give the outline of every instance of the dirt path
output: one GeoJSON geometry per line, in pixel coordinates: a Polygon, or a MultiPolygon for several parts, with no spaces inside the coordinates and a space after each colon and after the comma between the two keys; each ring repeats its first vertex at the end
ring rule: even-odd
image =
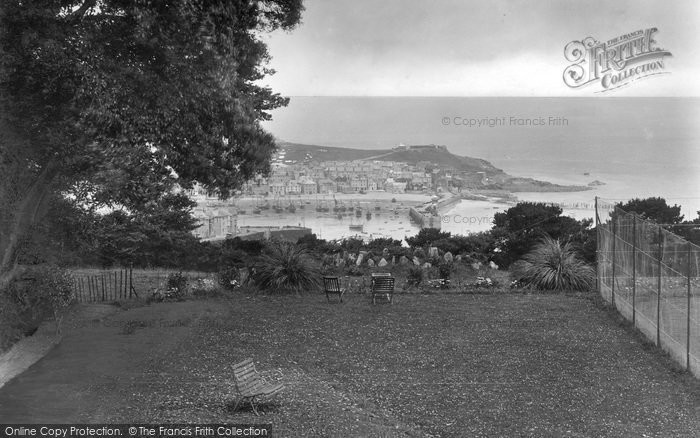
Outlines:
{"type": "Polygon", "coordinates": [[[65,327],[62,341],[45,356],[26,371],[8,382],[0,391],[0,417],[4,422],[13,423],[27,422],[33,423],[99,422],[115,404],[128,403],[129,399],[110,397],[119,387],[133,380],[142,378],[142,370],[152,361],[166,354],[177,346],[179,340],[189,332],[188,325],[212,308],[212,304],[201,302],[191,302],[184,305],[161,304],[132,309],[106,318],[104,312],[82,312],[83,317],[74,320],[65,327]],[[147,326],[152,330],[138,330],[147,326]]]}

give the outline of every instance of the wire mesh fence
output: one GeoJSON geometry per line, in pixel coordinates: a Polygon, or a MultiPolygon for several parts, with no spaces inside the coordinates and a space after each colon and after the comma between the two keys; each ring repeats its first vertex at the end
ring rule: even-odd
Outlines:
{"type": "Polygon", "coordinates": [[[633,213],[628,213],[616,207],[606,211],[596,208],[597,230],[598,289],[603,298],[613,305],[642,332],[678,362],[696,376],[700,378],[700,248],[667,230],[663,226],[645,220],[633,213]]]}

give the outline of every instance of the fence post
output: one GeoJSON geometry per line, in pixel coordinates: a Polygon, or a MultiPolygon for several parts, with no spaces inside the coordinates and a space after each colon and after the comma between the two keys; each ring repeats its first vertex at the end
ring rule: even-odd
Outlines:
{"type": "Polygon", "coordinates": [[[690,315],[691,299],[691,266],[692,246],[691,242],[687,242],[687,325],[686,348],[686,369],[690,372],[690,349],[691,321],[690,315]]]}
{"type": "Polygon", "coordinates": [[[662,239],[663,241],[663,232],[661,226],[658,226],[658,240],[659,238],[658,246],[659,252],[658,256],[657,289],[657,328],[657,346],[660,346],[660,317],[661,295],[661,272],[662,268],[663,248],[662,239]]]}
{"type": "Polygon", "coordinates": [[[632,318],[633,326],[637,327],[636,326],[636,269],[637,239],[636,226],[637,222],[637,218],[636,213],[633,217],[633,221],[632,250],[632,256],[633,260],[632,267],[632,278],[633,282],[632,289],[632,318]]]}
{"type": "Polygon", "coordinates": [[[613,222],[612,226],[613,230],[612,255],[612,274],[611,297],[611,303],[615,309],[615,294],[616,272],[616,242],[617,238],[616,231],[616,225],[617,221],[615,216],[613,216],[613,222]]]}
{"type": "Polygon", "coordinates": [[[129,297],[131,298],[134,290],[133,285],[133,265],[132,263],[129,269],[129,297]]]}
{"type": "Polygon", "coordinates": [[[594,208],[595,212],[594,215],[596,234],[596,283],[595,287],[598,294],[602,296],[602,293],[600,285],[600,267],[599,246],[601,241],[600,238],[600,233],[598,217],[598,196],[595,196],[594,201],[594,208]]]}

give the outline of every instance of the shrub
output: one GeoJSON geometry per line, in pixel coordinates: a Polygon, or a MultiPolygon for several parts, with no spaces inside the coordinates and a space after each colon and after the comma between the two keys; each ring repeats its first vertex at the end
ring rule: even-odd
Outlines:
{"type": "Polygon", "coordinates": [[[365,274],[364,273],[363,269],[358,266],[354,264],[349,264],[345,272],[346,276],[362,276],[365,274]]]}
{"type": "Polygon", "coordinates": [[[220,295],[220,290],[217,286],[216,282],[213,279],[205,278],[203,279],[198,279],[192,287],[192,295],[196,297],[211,297],[220,295]]]}
{"type": "Polygon", "coordinates": [[[53,315],[57,334],[61,329],[61,324],[67,309],[73,301],[72,279],[67,271],[52,265],[42,265],[27,269],[19,278],[11,283],[5,291],[0,292],[0,349],[7,347],[23,335],[28,336],[35,332],[44,319],[53,315]]]}
{"type": "Polygon", "coordinates": [[[61,329],[61,325],[67,309],[74,301],[73,284],[72,278],[68,272],[57,267],[52,267],[47,269],[44,277],[46,281],[43,285],[46,289],[52,312],[54,317],[56,332],[60,333],[61,329]]]}
{"type": "Polygon", "coordinates": [[[357,238],[352,237],[344,239],[340,242],[340,248],[351,253],[358,253],[364,244],[363,240],[357,238]]]}
{"type": "Polygon", "coordinates": [[[438,265],[439,277],[442,279],[449,279],[451,275],[453,268],[453,263],[443,262],[438,265]]]}
{"type": "Polygon", "coordinates": [[[474,287],[481,288],[491,288],[495,286],[495,285],[491,278],[487,277],[477,277],[475,282],[474,283],[474,287]]]}
{"type": "Polygon", "coordinates": [[[397,248],[401,248],[402,242],[398,240],[390,238],[378,238],[371,240],[368,244],[364,245],[367,249],[375,253],[382,253],[385,248],[389,250],[390,253],[397,248]]]}
{"type": "Polygon", "coordinates": [[[568,242],[564,244],[548,236],[547,236],[513,268],[516,279],[526,286],[541,290],[569,290],[582,291],[591,289],[594,283],[595,275],[593,268],[579,258],[572,244],[568,242]]]}
{"type": "Polygon", "coordinates": [[[426,254],[425,252],[422,248],[418,248],[414,250],[413,255],[413,256],[417,257],[421,260],[422,260],[426,258],[426,254]]]}
{"type": "Polygon", "coordinates": [[[270,292],[283,292],[290,291],[299,292],[304,289],[313,289],[318,288],[320,273],[307,249],[287,242],[274,242],[269,245],[264,254],[259,257],[254,267],[253,278],[256,284],[261,288],[270,292]]]}
{"type": "Polygon", "coordinates": [[[21,308],[8,291],[0,291],[0,352],[3,352],[24,335],[25,325],[21,318],[21,308]]]}
{"type": "Polygon", "coordinates": [[[405,239],[409,246],[413,248],[418,248],[428,246],[433,246],[433,243],[439,240],[448,239],[452,236],[450,232],[445,232],[432,228],[422,228],[417,235],[410,237],[406,237],[405,239]]]}
{"type": "Polygon", "coordinates": [[[439,278],[441,279],[428,280],[428,284],[431,288],[438,289],[448,289],[450,286],[451,281],[449,279],[443,278],[439,278]]]}
{"type": "Polygon", "coordinates": [[[235,267],[227,267],[219,271],[218,275],[218,279],[219,283],[223,288],[227,290],[231,290],[239,286],[240,286],[240,272],[238,268],[234,266],[235,267]]]}
{"type": "Polygon", "coordinates": [[[590,247],[588,243],[596,234],[590,230],[593,223],[592,219],[584,219],[580,221],[570,217],[561,215],[563,211],[560,207],[543,203],[521,202],[502,213],[495,213],[494,218],[494,226],[490,233],[495,239],[493,261],[501,267],[506,268],[532,251],[545,235],[550,237],[590,247]]]}
{"type": "Polygon", "coordinates": [[[414,266],[409,269],[407,276],[407,283],[412,286],[416,286],[420,285],[423,279],[423,269],[418,266],[414,266]]]}
{"type": "Polygon", "coordinates": [[[167,281],[167,289],[177,295],[183,295],[186,291],[188,281],[187,277],[180,272],[169,274],[167,281]]]}

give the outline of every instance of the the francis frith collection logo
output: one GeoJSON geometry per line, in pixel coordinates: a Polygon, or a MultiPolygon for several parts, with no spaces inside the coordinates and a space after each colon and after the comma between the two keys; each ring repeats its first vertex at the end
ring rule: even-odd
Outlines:
{"type": "Polygon", "coordinates": [[[578,88],[588,85],[599,84],[601,89],[596,92],[604,92],[614,90],[627,85],[637,80],[651,76],[668,73],[663,57],[672,56],[670,52],[659,47],[654,38],[657,28],[649,28],[622,35],[601,43],[590,36],[580,41],[573,41],[565,46],[565,57],[571,64],[564,70],[563,79],[566,85],[572,88],[578,88]]]}

